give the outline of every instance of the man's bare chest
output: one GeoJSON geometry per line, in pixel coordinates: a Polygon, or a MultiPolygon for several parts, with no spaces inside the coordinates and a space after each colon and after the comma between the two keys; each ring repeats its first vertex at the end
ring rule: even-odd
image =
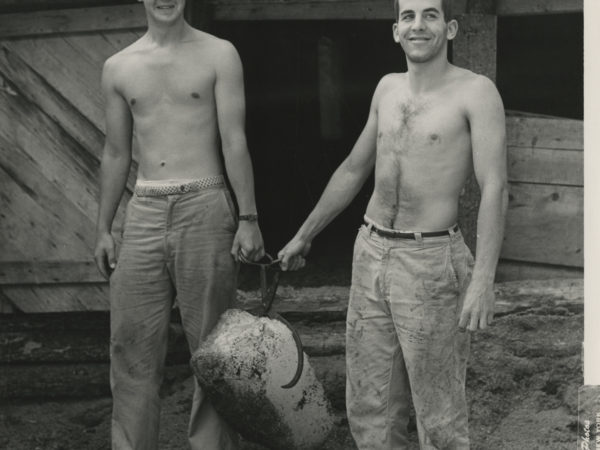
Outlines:
{"type": "Polygon", "coordinates": [[[162,105],[170,106],[203,103],[212,101],[214,95],[215,73],[214,69],[205,65],[178,61],[166,63],[148,61],[132,68],[129,72],[129,76],[123,81],[122,90],[124,95],[131,107],[136,109],[156,107],[162,105]]]}
{"type": "Polygon", "coordinates": [[[398,154],[408,154],[416,152],[433,154],[447,150],[452,147],[468,133],[468,125],[465,117],[456,103],[438,98],[422,99],[418,100],[407,98],[396,98],[382,101],[378,110],[378,148],[383,152],[390,152],[398,154]]]}

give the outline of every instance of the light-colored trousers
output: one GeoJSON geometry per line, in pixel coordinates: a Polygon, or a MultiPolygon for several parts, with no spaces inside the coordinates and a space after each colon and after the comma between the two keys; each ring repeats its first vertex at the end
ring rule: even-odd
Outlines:
{"type": "MultiPolygon", "coordinates": [[[[214,326],[222,312],[233,305],[236,288],[237,266],[230,253],[234,235],[237,226],[234,207],[229,193],[222,185],[184,194],[153,197],[133,196],[127,208],[123,238],[116,268],[110,279],[111,303],[111,386],[113,397],[112,430],[112,450],[156,450],[158,443],[160,407],[159,390],[163,376],[167,346],[167,337],[172,306],[176,298],[182,317],[182,325],[192,353],[214,326]]],[[[217,414],[196,382],[188,431],[190,445],[193,450],[225,450],[237,448],[237,434],[233,433],[217,414]]]]}
{"type": "Polygon", "coordinates": [[[347,341],[346,350],[347,372],[347,412],[353,437],[360,450],[400,450],[408,448],[407,426],[411,399],[414,405],[421,449],[456,450],[469,449],[465,392],[466,368],[469,350],[469,335],[457,329],[465,289],[469,282],[474,260],[460,233],[451,230],[449,236],[425,238],[415,240],[383,238],[362,225],[355,242],[351,291],[347,319],[347,341]]]}

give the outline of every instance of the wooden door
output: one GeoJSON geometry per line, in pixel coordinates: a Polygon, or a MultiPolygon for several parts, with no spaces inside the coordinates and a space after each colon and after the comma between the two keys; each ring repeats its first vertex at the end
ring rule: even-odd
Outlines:
{"type": "MultiPolygon", "coordinates": [[[[144,16],[140,5],[114,7],[64,10],[45,14],[35,13],[5,15],[1,17],[0,60],[0,311],[40,312],[108,309],[107,285],[98,273],[93,260],[100,160],[104,138],[103,101],[100,86],[103,61],[135,40],[143,33],[144,16]]],[[[129,199],[136,168],[135,161],[130,176],[127,191],[115,220],[115,234],[119,235],[124,203],[129,199]]]]}

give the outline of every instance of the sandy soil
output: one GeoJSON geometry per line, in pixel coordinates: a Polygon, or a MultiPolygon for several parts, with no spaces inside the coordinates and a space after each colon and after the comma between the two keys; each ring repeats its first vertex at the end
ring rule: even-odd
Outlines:
{"type": "MultiPolygon", "coordinates": [[[[583,313],[581,305],[526,309],[499,317],[490,329],[473,335],[467,386],[470,408],[470,424],[472,448],[476,450],[511,450],[532,449],[561,450],[575,447],[577,426],[577,390],[582,383],[581,344],[583,337],[583,313]]],[[[13,450],[58,450],[85,449],[94,450],[109,449],[110,398],[98,398],[79,401],[70,400],[35,403],[14,401],[0,405],[0,449],[13,450]]],[[[172,375],[165,384],[159,449],[164,450],[186,449],[186,425],[191,395],[191,378],[172,375]]],[[[322,450],[354,449],[343,411],[338,411],[336,431],[322,450]]],[[[414,449],[418,449],[413,419],[410,426],[414,449]]],[[[246,442],[244,450],[259,450],[263,448],[246,442]]]]}

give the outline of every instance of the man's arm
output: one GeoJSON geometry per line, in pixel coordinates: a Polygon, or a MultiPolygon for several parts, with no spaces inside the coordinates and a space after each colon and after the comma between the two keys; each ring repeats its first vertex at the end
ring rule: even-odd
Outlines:
{"type": "Polygon", "coordinates": [[[505,115],[501,99],[496,88],[490,80],[484,77],[478,77],[469,96],[468,103],[468,116],[471,132],[474,172],[481,191],[481,198],[478,215],[477,230],[476,260],[470,284],[467,289],[464,304],[459,323],[459,328],[474,331],[478,328],[484,329],[493,319],[495,301],[493,287],[494,278],[504,234],[504,225],[508,199],[507,180],[507,167],[505,115]]]}
{"type": "Polygon", "coordinates": [[[324,228],[340,213],[346,208],[358,193],[374,167],[376,158],[376,141],[378,116],[377,105],[386,77],[378,85],[372,100],[367,122],[351,152],[336,170],[330,180],[317,204],[291,241],[279,252],[278,256],[281,260],[281,266],[283,270],[296,270],[304,265],[303,257],[308,253],[313,239],[324,228]]]}
{"type": "MultiPolygon", "coordinates": [[[[233,45],[226,41],[222,41],[217,64],[217,74],[215,88],[215,95],[218,121],[226,170],[237,200],[240,215],[256,214],[256,210],[252,162],[247,147],[245,131],[245,100],[242,65],[238,54],[233,45]]],[[[256,221],[240,221],[231,252],[237,261],[240,249],[246,258],[253,260],[260,259],[264,254],[262,235],[256,221]]]]}
{"type": "Polygon", "coordinates": [[[97,221],[95,255],[96,264],[104,277],[109,278],[110,274],[116,265],[116,259],[114,241],[111,234],[112,223],[127,181],[131,160],[132,119],[129,108],[125,100],[118,91],[115,84],[115,61],[111,58],[105,63],[102,76],[102,88],[105,99],[106,138],[101,163],[99,208],[97,221]]]}

